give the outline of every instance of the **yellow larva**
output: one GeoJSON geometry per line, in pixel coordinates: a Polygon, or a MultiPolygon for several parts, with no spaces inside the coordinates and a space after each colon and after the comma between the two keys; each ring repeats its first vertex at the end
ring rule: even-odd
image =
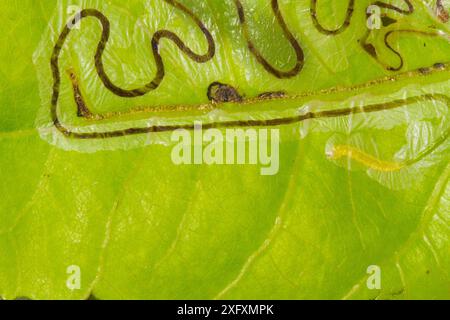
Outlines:
{"type": "Polygon", "coordinates": [[[337,160],[344,157],[347,157],[372,169],[383,172],[388,172],[397,171],[403,168],[404,164],[402,163],[386,161],[381,160],[354,147],[346,145],[338,145],[334,146],[329,154],[329,157],[334,160],[337,160]]]}

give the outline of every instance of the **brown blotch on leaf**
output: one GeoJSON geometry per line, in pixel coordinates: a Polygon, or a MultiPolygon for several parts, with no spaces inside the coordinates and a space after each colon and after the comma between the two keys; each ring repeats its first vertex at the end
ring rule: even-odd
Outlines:
{"type": "Polygon", "coordinates": [[[268,99],[281,98],[286,96],[286,92],[282,91],[276,91],[272,92],[265,92],[258,95],[258,98],[263,99],[268,99]]]}
{"type": "Polygon", "coordinates": [[[445,23],[449,21],[449,13],[446,9],[442,3],[442,1],[437,1],[436,12],[437,17],[443,22],[445,23]]]}
{"type": "Polygon", "coordinates": [[[431,73],[431,69],[429,68],[419,68],[418,70],[421,74],[425,75],[431,73]]]}
{"type": "Polygon", "coordinates": [[[371,44],[365,44],[364,47],[365,51],[373,57],[377,58],[377,53],[375,47],[371,44]]]}
{"type": "Polygon", "coordinates": [[[387,16],[382,16],[384,17],[381,17],[382,24],[385,28],[386,27],[397,22],[398,21],[394,19],[387,16]]]}
{"type": "Polygon", "coordinates": [[[218,82],[214,82],[209,86],[207,94],[209,100],[215,103],[236,102],[242,102],[243,98],[242,97],[235,88],[229,85],[218,82]]]}
{"type": "Polygon", "coordinates": [[[443,70],[445,69],[445,64],[443,63],[436,63],[432,66],[436,69],[443,70]]]}

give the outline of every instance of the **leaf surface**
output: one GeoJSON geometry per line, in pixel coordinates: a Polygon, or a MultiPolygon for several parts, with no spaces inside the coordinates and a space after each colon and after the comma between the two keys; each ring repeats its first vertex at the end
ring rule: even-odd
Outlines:
{"type": "MultiPolygon", "coordinates": [[[[280,79],[266,69],[249,48],[234,1],[178,1],[201,20],[215,40],[215,56],[203,64],[193,61],[168,39],[161,40],[159,50],[166,72],[158,88],[133,99],[122,98],[107,90],[97,74],[94,56],[103,29],[95,18],[83,18],[78,29],[73,29],[62,47],[59,63],[61,78],[57,111],[62,123],[78,132],[88,133],[121,130],[149,125],[169,125],[190,124],[196,119],[208,122],[286,119],[301,114],[389,105],[396,101],[405,101],[400,106],[390,109],[294,122],[276,127],[281,134],[279,174],[261,177],[260,168],[252,165],[176,166],[171,160],[170,132],[102,139],[75,139],[65,136],[54,127],[50,110],[54,80],[50,61],[59,36],[74,12],[66,10],[74,1],[4,1],[0,12],[2,27],[0,57],[0,133],[1,173],[0,232],[0,295],[5,298],[60,299],[110,298],[141,299],[450,299],[450,249],[449,118],[449,30],[434,1],[411,1],[415,12],[404,15],[408,1],[391,1],[399,11],[381,7],[381,11],[396,22],[367,34],[366,9],[372,1],[356,1],[352,18],[347,20],[348,1],[317,1],[316,16],[324,30],[338,30],[346,19],[350,24],[337,34],[322,33],[311,18],[311,1],[277,0],[281,16],[303,51],[303,66],[295,76],[280,79]],[[234,86],[244,101],[211,105],[206,94],[209,85],[216,81],[234,86]],[[115,114],[105,120],[79,118],[69,71],[73,70],[90,111],[96,114],[115,114]],[[370,265],[382,268],[382,289],[371,290],[366,286],[370,265]],[[81,267],[81,289],[69,290],[67,268],[72,265],[81,267]],[[257,99],[259,94],[285,92],[281,97],[257,99]],[[387,46],[384,38],[392,30],[388,43],[394,51],[387,46]]],[[[111,31],[103,56],[104,70],[115,84],[128,90],[142,86],[154,77],[158,68],[150,49],[152,36],[160,29],[173,31],[192,51],[204,54],[209,44],[191,16],[167,1],[84,1],[76,2],[80,9],[94,8],[109,18],[111,31]]],[[[259,53],[273,68],[286,72],[294,67],[299,57],[275,16],[269,0],[241,0],[249,36],[259,53]]]]}

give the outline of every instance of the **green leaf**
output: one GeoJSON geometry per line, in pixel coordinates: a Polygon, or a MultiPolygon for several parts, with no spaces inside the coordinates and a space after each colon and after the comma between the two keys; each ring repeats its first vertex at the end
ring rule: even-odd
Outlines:
{"type": "Polygon", "coordinates": [[[92,295],[101,299],[450,299],[450,227],[449,105],[450,63],[449,24],[445,21],[448,1],[396,0],[378,3],[382,22],[380,29],[368,30],[366,10],[374,1],[351,1],[235,0],[81,1],[5,0],[1,6],[0,91],[0,193],[0,296],[9,299],[28,297],[34,299],[85,299],[92,295]],[[225,131],[230,122],[243,129],[253,126],[281,130],[279,173],[262,177],[259,165],[175,165],[171,159],[171,132],[149,132],[165,127],[192,126],[196,119],[225,131]],[[110,34],[102,58],[104,72],[117,88],[109,91],[94,58],[103,29],[96,11],[110,21],[110,34]],[[210,103],[207,92],[213,82],[225,84],[240,100],[210,103]],[[81,286],[76,290],[67,285],[73,265],[81,269],[81,286]],[[65,37],[60,35],[80,9],[90,9],[65,37]],[[174,32],[159,39],[156,56],[152,54],[151,38],[161,29],[174,32]],[[370,288],[372,265],[381,270],[381,288],[370,288]],[[159,53],[164,67],[164,77],[153,80],[161,66],[154,61],[159,53]],[[133,98],[120,96],[138,88],[143,94],[133,98]],[[214,41],[214,55],[206,56],[210,47],[208,32],[214,41]],[[62,80],[55,87],[55,70],[62,80]],[[142,85],[154,80],[157,88],[142,85]],[[52,114],[55,91],[59,94],[52,114]],[[173,34],[184,43],[177,46],[173,34]],[[119,134],[141,130],[141,134],[119,134]]]}

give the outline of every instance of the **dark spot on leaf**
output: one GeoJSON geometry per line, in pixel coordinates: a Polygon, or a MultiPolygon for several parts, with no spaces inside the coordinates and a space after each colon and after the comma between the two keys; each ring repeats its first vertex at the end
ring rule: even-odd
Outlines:
{"type": "Polygon", "coordinates": [[[377,57],[377,53],[375,47],[371,44],[366,44],[365,43],[364,48],[371,56],[376,57],[377,57]]]}
{"type": "Polygon", "coordinates": [[[282,91],[276,91],[274,92],[265,92],[258,95],[258,98],[263,99],[267,99],[278,98],[285,97],[286,96],[286,92],[282,91]]]}
{"type": "Polygon", "coordinates": [[[384,27],[386,27],[397,22],[398,21],[394,19],[387,16],[385,16],[381,18],[382,23],[384,27]]]}
{"type": "Polygon", "coordinates": [[[218,82],[214,82],[209,86],[207,94],[209,100],[216,103],[235,102],[240,102],[244,99],[242,97],[235,88],[229,85],[218,82]]]}
{"type": "Polygon", "coordinates": [[[406,288],[401,288],[400,290],[392,292],[391,295],[394,296],[398,296],[404,293],[405,289],[406,288]]]}
{"type": "Polygon", "coordinates": [[[428,68],[420,68],[418,69],[420,73],[425,75],[426,74],[430,73],[432,71],[428,68]]]}

